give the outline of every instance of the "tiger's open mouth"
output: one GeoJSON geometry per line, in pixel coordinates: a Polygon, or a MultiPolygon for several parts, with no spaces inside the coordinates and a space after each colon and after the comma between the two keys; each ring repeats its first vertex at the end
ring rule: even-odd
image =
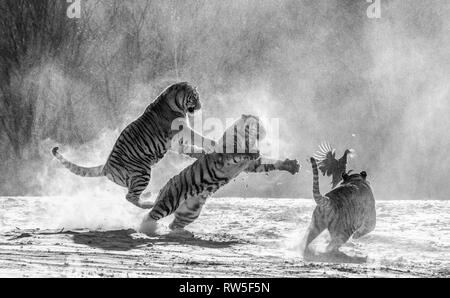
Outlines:
{"type": "Polygon", "coordinates": [[[187,114],[190,116],[194,116],[195,112],[199,110],[200,110],[201,106],[198,104],[194,106],[191,106],[187,107],[187,114]]]}

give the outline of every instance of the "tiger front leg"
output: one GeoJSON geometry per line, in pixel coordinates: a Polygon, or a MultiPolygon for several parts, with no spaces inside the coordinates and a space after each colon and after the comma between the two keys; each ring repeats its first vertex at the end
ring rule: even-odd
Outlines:
{"type": "Polygon", "coordinates": [[[245,171],[245,172],[262,173],[260,172],[266,173],[277,170],[280,171],[286,171],[292,174],[296,174],[299,170],[300,166],[297,160],[285,159],[284,161],[278,160],[266,160],[263,162],[261,158],[255,161],[254,161],[249,165],[245,171]]]}
{"type": "Polygon", "coordinates": [[[313,212],[312,218],[305,237],[303,245],[304,245],[303,250],[303,257],[305,261],[313,261],[315,257],[315,253],[309,246],[314,239],[316,239],[326,228],[326,222],[322,220],[322,215],[320,209],[316,207],[316,208],[313,212]]]}

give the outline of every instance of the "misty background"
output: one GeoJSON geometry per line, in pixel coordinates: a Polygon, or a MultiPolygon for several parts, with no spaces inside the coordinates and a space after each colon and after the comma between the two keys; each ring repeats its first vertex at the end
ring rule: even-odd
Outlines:
{"type": "MultiPolygon", "coordinates": [[[[216,196],[269,197],[311,197],[312,176],[308,159],[321,141],[327,140],[336,148],[339,158],[346,148],[354,148],[357,156],[350,160],[348,169],[366,170],[377,199],[447,199],[450,192],[449,178],[450,118],[450,2],[445,0],[381,0],[381,19],[369,19],[365,11],[370,4],[363,0],[211,0],[109,1],[81,0],[81,18],[68,19],[66,11],[70,4],[59,0],[24,1],[20,0],[1,0],[0,6],[0,195],[57,195],[90,190],[94,186],[101,189],[114,189],[113,183],[104,178],[81,178],[70,173],[51,158],[50,149],[58,144],[65,157],[80,165],[93,166],[103,163],[121,130],[142,113],[145,107],[168,85],[178,81],[188,81],[197,86],[200,94],[204,117],[235,118],[244,113],[280,119],[280,158],[297,158],[303,166],[299,174],[272,173],[268,175],[244,174],[218,192],[216,196]]],[[[152,171],[151,189],[154,193],[171,177],[193,160],[170,153],[152,171]]],[[[330,179],[322,179],[321,190],[328,191],[330,179]]]]}

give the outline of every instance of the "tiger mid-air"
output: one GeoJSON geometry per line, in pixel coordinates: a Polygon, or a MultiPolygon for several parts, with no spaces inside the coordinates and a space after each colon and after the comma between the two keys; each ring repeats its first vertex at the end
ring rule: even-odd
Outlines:
{"type": "Polygon", "coordinates": [[[215,148],[224,148],[223,153],[216,152],[208,154],[192,153],[191,157],[198,158],[195,162],[184,169],[177,175],[170,179],[160,191],[152,209],[144,218],[139,231],[149,235],[154,233],[157,227],[157,221],[162,218],[174,213],[174,221],[169,225],[169,229],[179,231],[199,217],[202,208],[207,198],[242,172],[267,172],[276,170],[285,171],[294,174],[298,172],[300,167],[297,160],[263,160],[257,148],[257,141],[264,138],[266,134],[264,127],[260,123],[259,118],[251,115],[243,115],[226,130],[215,148]],[[234,151],[243,153],[225,153],[231,151],[225,150],[229,145],[234,151]],[[231,140],[226,135],[235,136],[231,140]]]}
{"type": "Polygon", "coordinates": [[[324,157],[319,160],[319,167],[324,175],[326,173],[333,176],[332,181],[333,185],[342,183],[323,196],[319,189],[319,177],[317,161],[314,157],[310,158],[313,174],[313,195],[316,205],[312,217],[310,225],[306,233],[306,240],[304,250],[304,259],[309,260],[327,261],[329,258],[346,262],[366,262],[366,257],[350,257],[339,251],[339,249],[351,236],[355,239],[359,238],[369,233],[374,230],[376,223],[376,219],[375,200],[369,183],[366,179],[367,175],[365,171],[357,173],[346,172],[346,157],[349,150],[346,150],[344,154],[345,160],[341,159],[339,163],[334,157],[334,150],[330,146],[325,147],[320,150],[328,149],[328,151],[318,155],[324,157]],[[321,256],[313,253],[309,248],[310,243],[326,228],[330,232],[331,240],[326,249],[326,254],[321,256]]]}
{"type": "Polygon", "coordinates": [[[133,204],[141,208],[150,208],[154,205],[140,202],[140,196],[149,183],[151,176],[151,169],[165,154],[171,147],[173,137],[183,129],[188,129],[195,139],[201,140],[203,149],[207,152],[214,152],[214,141],[207,139],[190,129],[187,124],[180,126],[180,130],[175,130],[172,123],[178,119],[184,119],[196,111],[200,110],[201,106],[198,91],[185,81],[171,85],[167,88],[148,106],[140,117],[128,125],[120,134],[105,164],[94,167],[85,167],[79,166],[65,159],[58,151],[58,147],[53,148],[52,153],[63,165],[73,173],[80,176],[89,177],[105,176],[118,185],[128,188],[126,199],[133,204]]]}

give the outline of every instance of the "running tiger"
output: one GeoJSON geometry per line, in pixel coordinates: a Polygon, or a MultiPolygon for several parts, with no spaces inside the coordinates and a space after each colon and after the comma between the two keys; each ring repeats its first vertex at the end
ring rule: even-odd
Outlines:
{"type": "MultiPolygon", "coordinates": [[[[105,176],[118,185],[128,188],[126,199],[133,204],[142,208],[151,208],[152,206],[145,203],[140,203],[140,196],[149,183],[151,175],[151,167],[159,161],[171,147],[172,139],[182,128],[189,129],[187,125],[180,126],[178,131],[172,127],[176,120],[185,119],[187,114],[192,114],[201,108],[199,96],[195,88],[185,82],[181,82],[172,85],[165,89],[146,109],[142,115],[123,130],[116,142],[105,164],[94,167],[81,167],[65,159],[58,151],[58,147],[53,148],[52,153],[62,164],[74,174],[85,177],[94,177],[105,176]]],[[[213,142],[197,134],[196,137],[201,140],[208,152],[213,150],[213,142]]]]}
{"type": "Polygon", "coordinates": [[[173,230],[182,229],[199,217],[202,208],[207,198],[242,172],[267,172],[275,170],[287,171],[294,175],[300,169],[297,160],[274,161],[264,165],[262,161],[259,152],[255,150],[257,146],[257,141],[264,138],[266,134],[257,117],[250,115],[242,115],[242,117],[226,130],[216,149],[224,147],[224,152],[228,152],[226,148],[226,134],[235,135],[231,145],[235,152],[243,151],[245,153],[219,153],[215,152],[210,154],[191,154],[192,157],[198,158],[194,163],[184,169],[177,175],[170,179],[166,185],[160,191],[153,208],[144,219],[139,230],[147,234],[153,234],[156,227],[156,221],[175,212],[175,217],[169,228],[173,230]],[[240,127],[246,129],[236,129],[240,127]]]}
{"type": "Polygon", "coordinates": [[[312,169],[313,173],[313,196],[317,205],[313,213],[312,219],[306,235],[304,258],[314,257],[308,246],[323,230],[328,229],[331,236],[331,241],[327,247],[327,251],[331,256],[340,257],[348,257],[338,250],[353,235],[354,240],[369,233],[375,228],[376,222],[375,200],[369,182],[365,180],[367,175],[364,171],[359,174],[350,174],[351,171],[342,175],[343,182],[336,188],[329,192],[324,196],[320,195],[319,184],[319,179],[317,166],[315,158],[311,158],[312,169]]]}

